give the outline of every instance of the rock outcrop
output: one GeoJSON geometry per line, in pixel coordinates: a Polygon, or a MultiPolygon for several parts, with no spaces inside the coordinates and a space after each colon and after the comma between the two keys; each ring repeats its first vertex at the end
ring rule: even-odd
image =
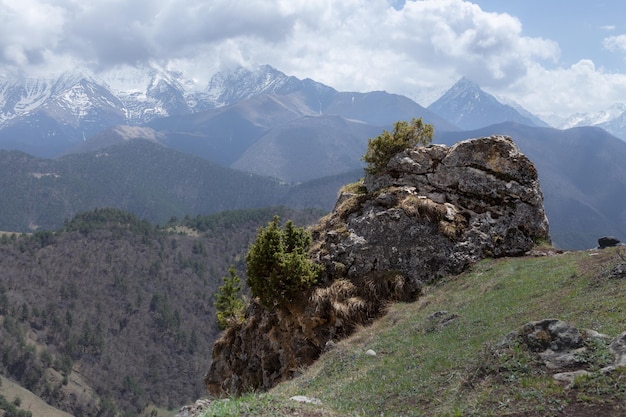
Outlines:
{"type": "Polygon", "coordinates": [[[558,319],[546,319],[526,323],[519,329],[507,335],[498,345],[498,349],[504,349],[518,343],[524,346],[530,351],[536,353],[543,364],[551,373],[555,381],[571,386],[577,377],[593,375],[593,369],[602,366],[597,372],[604,373],[612,372],[619,368],[626,367],[626,332],[623,333],[611,340],[608,336],[589,329],[580,330],[571,324],[558,319]],[[612,362],[607,360],[608,353],[613,356],[612,362]],[[606,350],[606,354],[596,352],[601,349],[606,350]],[[595,363],[599,361],[608,363],[595,363]]]}
{"type": "Polygon", "coordinates": [[[600,249],[604,249],[609,247],[613,247],[618,245],[622,242],[616,238],[611,236],[605,236],[598,239],[598,248],[600,249]]]}
{"type": "Polygon", "coordinates": [[[549,231],[536,169],[508,137],[494,136],[461,142],[451,147],[437,145],[409,149],[393,157],[382,174],[365,178],[363,182],[345,187],[333,211],[314,227],[311,257],[324,267],[316,286],[301,304],[269,310],[253,302],[248,310],[245,323],[227,330],[214,347],[212,367],[204,380],[211,395],[235,394],[254,389],[267,389],[296,374],[298,370],[316,360],[330,342],[349,335],[357,325],[366,324],[383,313],[385,305],[391,301],[411,301],[418,297],[422,286],[446,275],[460,273],[468,266],[482,258],[521,255],[532,249],[538,241],[550,242],[549,231]]]}

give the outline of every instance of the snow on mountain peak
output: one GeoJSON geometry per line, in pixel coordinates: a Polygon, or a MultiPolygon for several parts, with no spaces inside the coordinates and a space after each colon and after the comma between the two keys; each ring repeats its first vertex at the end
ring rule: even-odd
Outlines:
{"type": "Polygon", "coordinates": [[[266,92],[275,91],[286,83],[290,77],[268,65],[263,65],[253,69],[249,69],[241,66],[234,69],[216,73],[211,79],[205,91],[207,98],[213,102],[215,107],[219,107],[266,92]]]}

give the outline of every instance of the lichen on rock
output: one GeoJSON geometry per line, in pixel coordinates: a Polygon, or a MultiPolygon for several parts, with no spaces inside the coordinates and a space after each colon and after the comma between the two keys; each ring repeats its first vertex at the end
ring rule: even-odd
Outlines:
{"type": "Polygon", "coordinates": [[[481,258],[523,255],[539,242],[550,242],[549,229],[536,169],[530,160],[522,154],[510,138],[501,135],[462,141],[451,147],[436,145],[408,149],[392,157],[383,173],[366,175],[362,183],[340,194],[335,209],[312,228],[313,242],[309,256],[323,268],[316,285],[300,305],[269,309],[253,302],[248,310],[245,322],[227,330],[214,347],[212,366],[204,381],[212,395],[239,394],[248,390],[268,389],[283,380],[291,377],[318,358],[328,342],[348,336],[359,325],[366,324],[381,315],[389,302],[416,300],[423,286],[449,274],[458,274],[481,258]]]}

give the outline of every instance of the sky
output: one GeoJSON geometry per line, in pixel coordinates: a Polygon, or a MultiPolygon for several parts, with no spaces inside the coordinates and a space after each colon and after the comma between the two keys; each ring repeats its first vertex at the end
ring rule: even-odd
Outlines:
{"type": "Polygon", "coordinates": [[[0,0],[0,76],[39,76],[81,67],[100,72],[147,65],[154,65],[179,70],[203,87],[214,72],[237,65],[250,66],[268,64],[289,75],[316,80],[342,91],[364,91],[381,90],[405,95],[426,106],[434,97],[432,91],[443,91],[464,75],[490,93],[516,101],[528,110],[539,115],[555,114],[564,117],[579,112],[595,112],[626,101],[626,4],[621,0],[602,1],[562,0],[191,0],[0,0]]]}

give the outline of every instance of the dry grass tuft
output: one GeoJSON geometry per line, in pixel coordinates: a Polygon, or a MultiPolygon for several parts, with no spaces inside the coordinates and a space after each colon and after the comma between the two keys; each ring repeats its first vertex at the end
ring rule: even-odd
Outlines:
{"type": "Polygon", "coordinates": [[[340,193],[360,194],[364,194],[368,191],[367,190],[364,185],[363,180],[364,179],[359,179],[361,180],[348,184],[344,185],[340,190],[340,193]]]}
{"type": "Polygon", "coordinates": [[[370,317],[370,307],[366,301],[358,297],[352,297],[342,302],[337,302],[331,303],[337,318],[349,323],[357,324],[362,323],[366,323],[370,317]]]}
{"type": "Polygon", "coordinates": [[[444,204],[437,203],[430,199],[424,196],[408,195],[400,203],[400,207],[408,214],[418,218],[421,218],[433,223],[445,219],[447,212],[447,210],[444,204]]]}
{"type": "Polygon", "coordinates": [[[432,223],[437,223],[439,231],[445,236],[451,239],[457,238],[465,229],[467,225],[467,220],[461,215],[457,211],[456,207],[448,203],[443,204],[435,202],[431,199],[424,196],[409,195],[401,201],[400,206],[407,214],[415,217],[420,218],[432,223]]]}
{"type": "Polygon", "coordinates": [[[366,196],[361,194],[345,194],[343,199],[336,208],[335,211],[339,218],[345,220],[350,214],[360,212],[362,205],[365,200],[366,196]]]}
{"type": "Polygon", "coordinates": [[[334,281],[330,286],[316,289],[311,296],[311,302],[315,305],[321,305],[327,302],[331,302],[342,301],[355,296],[357,293],[357,287],[351,282],[343,279],[334,281]]]}
{"type": "Polygon", "coordinates": [[[407,279],[402,273],[395,271],[386,271],[382,273],[372,274],[365,279],[364,286],[366,293],[366,297],[373,302],[381,303],[381,301],[385,302],[392,301],[405,301],[412,300],[412,296],[408,290],[407,279]]]}

